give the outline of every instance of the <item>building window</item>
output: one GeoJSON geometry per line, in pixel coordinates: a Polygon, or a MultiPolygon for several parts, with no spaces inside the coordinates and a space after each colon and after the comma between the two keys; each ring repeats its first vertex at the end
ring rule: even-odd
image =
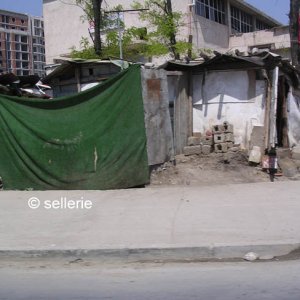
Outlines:
{"type": "Polygon", "coordinates": [[[28,54],[24,53],[22,53],[22,60],[24,61],[28,61],[28,54]]]}
{"type": "Polygon", "coordinates": [[[21,51],[26,52],[28,51],[28,49],[27,45],[21,45],[21,51]]]}
{"type": "Polygon", "coordinates": [[[195,8],[196,14],[206,18],[213,21],[217,22],[221,24],[225,24],[225,4],[223,0],[196,0],[196,6],[195,8]]]}
{"type": "Polygon", "coordinates": [[[243,33],[252,32],[253,30],[253,21],[252,16],[241,10],[233,6],[231,6],[231,25],[233,32],[233,33],[238,32],[243,33]]]}
{"type": "Polygon", "coordinates": [[[21,42],[23,43],[27,43],[27,36],[21,36],[21,42]]]}
{"type": "Polygon", "coordinates": [[[34,26],[36,27],[40,27],[40,20],[35,19],[34,22],[34,26]]]}
{"type": "Polygon", "coordinates": [[[16,20],[13,16],[12,18],[12,22],[15,23],[16,20]]]}
{"type": "Polygon", "coordinates": [[[267,24],[257,19],[256,20],[256,30],[264,30],[272,28],[267,24]]]}

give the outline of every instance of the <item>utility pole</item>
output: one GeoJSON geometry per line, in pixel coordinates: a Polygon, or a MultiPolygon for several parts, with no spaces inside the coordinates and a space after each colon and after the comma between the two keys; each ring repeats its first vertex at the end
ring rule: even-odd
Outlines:
{"type": "Polygon", "coordinates": [[[127,10],[119,10],[109,11],[105,11],[105,14],[117,14],[118,18],[117,21],[118,31],[119,49],[119,56],[120,60],[123,60],[123,49],[122,36],[122,32],[121,21],[120,14],[126,12],[133,12],[146,11],[150,9],[129,9],[127,10]]]}
{"type": "Polygon", "coordinates": [[[290,22],[290,29],[291,49],[292,63],[295,67],[299,68],[300,57],[300,53],[299,49],[300,43],[300,32],[299,28],[300,24],[300,13],[299,15],[300,9],[300,0],[290,0],[290,16],[289,14],[290,22]]]}

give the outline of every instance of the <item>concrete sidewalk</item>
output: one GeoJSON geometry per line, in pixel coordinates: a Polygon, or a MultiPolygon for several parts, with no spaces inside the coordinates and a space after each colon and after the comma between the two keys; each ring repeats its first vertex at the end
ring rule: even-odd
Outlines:
{"type": "Polygon", "coordinates": [[[192,259],[241,257],[249,251],[255,251],[261,256],[269,255],[273,256],[284,255],[300,246],[300,183],[295,181],[273,183],[241,184],[224,186],[153,188],[107,191],[56,191],[0,192],[0,255],[38,256],[57,255],[72,255],[78,257],[89,255],[137,260],[158,259],[192,259]],[[66,199],[61,202],[73,200],[92,201],[92,208],[86,209],[45,208],[45,200],[51,203],[62,198],[66,199]],[[28,200],[32,197],[38,198],[41,205],[36,209],[28,208],[28,200]]]}

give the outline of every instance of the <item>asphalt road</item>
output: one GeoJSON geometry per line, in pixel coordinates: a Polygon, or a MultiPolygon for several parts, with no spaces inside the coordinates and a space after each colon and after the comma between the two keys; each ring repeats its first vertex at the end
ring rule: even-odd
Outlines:
{"type": "Polygon", "coordinates": [[[300,300],[300,261],[275,262],[208,263],[160,264],[106,265],[87,262],[56,264],[45,262],[41,262],[33,264],[14,264],[8,262],[0,264],[0,299],[19,300],[46,300],[109,299],[131,300],[138,299],[154,299],[187,300],[191,299],[230,300],[300,300]]]}

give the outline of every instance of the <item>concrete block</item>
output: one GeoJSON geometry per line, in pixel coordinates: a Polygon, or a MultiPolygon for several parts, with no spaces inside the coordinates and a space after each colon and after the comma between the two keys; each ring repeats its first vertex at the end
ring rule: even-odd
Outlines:
{"type": "Polygon", "coordinates": [[[227,144],[228,143],[218,143],[220,144],[215,144],[214,147],[216,153],[226,153],[228,151],[227,144]]]}
{"type": "Polygon", "coordinates": [[[261,150],[260,147],[256,146],[254,146],[252,150],[250,152],[249,158],[249,162],[255,163],[259,164],[261,162],[262,156],[261,150]]]}
{"type": "Polygon", "coordinates": [[[223,133],[221,134],[214,134],[214,142],[215,144],[220,143],[224,143],[225,141],[225,134],[223,133]]]}
{"type": "Polygon", "coordinates": [[[276,154],[279,159],[287,158],[291,158],[291,152],[289,148],[277,148],[276,150],[276,154]]]}
{"type": "Polygon", "coordinates": [[[226,142],[230,142],[234,143],[234,137],[233,133],[225,133],[225,140],[226,142]]]}
{"type": "Polygon", "coordinates": [[[233,148],[234,144],[233,142],[227,142],[227,149],[229,149],[233,148]]]}
{"type": "Polygon", "coordinates": [[[200,140],[202,145],[208,145],[212,146],[213,144],[213,137],[211,136],[205,136],[200,139],[202,140],[200,140]]]}
{"type": "Polygon", "coordinates": [[[198,137],[192,136],[188,138],[188,146],[193,146],[200,145],[200,137],[198,137]]]}
{"type": "Polygon", "coordinates": [[[298,147],[294,147],[292,150],[292,159],[296,160],[300,160],[300,146],[296,146],[298,147]]]}
{"type": "Polygon", "coordinates": [[[233,133],[233,125],[228,123],[229,122],[224,122],[223,125],[225,134],[226,133],[233,133]]]}
{"type": "Polygon", "coordinates": [[[224,133],[224,129],[225,130],[223,125],[214,125],[212,129],[212,133],[215,134],[217,134],[224,133]]]}
{"type": "Polygon", "coordinates": [[[193,155],[197,155],[201,154],[201,145],[196,145],[198,146],[190,146],[184,147],[183,152],[185,156],[193,155]]]}
{"type": "Polygon", "coordinates": [[[200,137],[202,136],[201,132],[193,132],[193,136],[196,137],[202,138],[200,137]]]}
{"type": "Polygon", "coordinates": [[[202,148],[202,154],[207,155],[211,153],[212,151],[212,146],[210,145],[203,145],[202,148]]]}
{"type": "Polygon", "coordinates": [[[278,164],[280,167],[284,176],[289,177],[293,177],[298,174],[298,169],[296,165],[292,160],[288,158],[283,158],[285,159],[280,159],[278,162],[278,164]]]}
{"type": "Polygon", "coordinates": [[[259,146],[261,150],[262,154],[264,152],[265,146],[265,127],[263,126],[254,126],[251,133],[249,149],[251,149],[255,146],[259,146]]]}

